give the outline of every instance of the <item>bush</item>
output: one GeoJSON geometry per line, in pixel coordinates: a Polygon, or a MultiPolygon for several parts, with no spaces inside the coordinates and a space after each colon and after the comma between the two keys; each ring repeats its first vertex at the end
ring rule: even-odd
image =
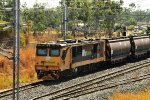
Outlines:
{"type": "Polygon", "coordinates": [[[128,25],[128,30],[133,30],[134,29],[134,25],[130,25],[129,27],[128,25]]]}
{"type": "Polygon", "coordinates": [[[66,38],[69,39],[73,39],[73,36],[70,34],[68,34],[66,38]]]}
{"type": "Polygon", "coordinates": [[[25,46],[26,44],[26,40],[25,36],[23,32],[21,32],[20,35],[20,40],[21,46],[25,46]]]}
{"type": "Polygon", "coordinates": [[[139,33],[143,34],[147,32],[145,30],[140,30],[142,31],[139,33]]]}
{"type": "MultiPolygon", "coordinates": [[[[66,36],[66,39],[73,39],[73,36],[71,34],[67,34],[66,36]]],[[[63,35],[62,39],[64,39],[65,37],[63,35]]]]}

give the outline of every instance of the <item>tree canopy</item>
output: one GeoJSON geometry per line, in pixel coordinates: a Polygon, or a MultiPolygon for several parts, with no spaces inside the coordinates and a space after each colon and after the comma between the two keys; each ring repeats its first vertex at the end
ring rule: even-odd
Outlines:
{"type": "MultiPolygon", "coordinates": [[[[60,25],[63,25],[64,8],[64,4],[68,5],[67,6],[67,10],[68,20],[67,18],[68,24],[68,30],[72,30],[72,26],[73,27],[78,25],[78,23],[82,23],[90,29],[90,31],[94,31],[101,30],[106,31],[108,34],[112,32],[114,28],[115,23],[117,23],[128,26],[131,25],[136,25],[137,22],[149,22],[150,20],[150,10],[145,11],[139,10],[131,10],[137,6],[133,3],[129,4],[129,8],[126,8],[122,7],[123,3],[123,0],[116,1],[108,0],[61,0],[60,5],[61,3],[61,6],[56,8],[46,8],[46,4],[37,3],[36,2],[32,8],[28,8],[26,3],[23,4],[21,8],[21,25],[25,24],[29,26],[30,26],[31,30],[35,31],[39,31],[39,32],[44,30],[48,27],[57,28],[60,30],[60,25]]],[[[10,13],[6,11],[0,11],[0,19],[9,22],[11,22],[13,17],[12,14],[14,13],[10,13]]],[[[13,6],[12,0],[5,0],[0,0],[0,9],[2,9],[13,6]]]]}

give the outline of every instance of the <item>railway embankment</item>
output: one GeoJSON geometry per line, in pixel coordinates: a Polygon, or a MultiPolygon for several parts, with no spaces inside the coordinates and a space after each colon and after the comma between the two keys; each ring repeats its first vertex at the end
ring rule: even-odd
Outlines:
{"type": "MultiPolygon", "coordinates": [[[[69,79],[64,79],[57,81],[47,81],[43,83],[40,83],[39,86],[35,86],[35,88],[27,89],[23,91],[20,92],[20,99],[22,100],[37,99],[41,100],[58,99],[66,99],[64,98],[79,100],[86,100],[84,99],[91,100],[107,100],[112,98],[114,93],[117,93],[134,92],[143,90],[149,86],[150,86],[149,73],[150,75],[150,67],[148,63],[150,60],[150,59],[146,59],[144,60],[131,63],[127,63],[124,65],[120,65],[116,66],[113,68],[106,69],[91,73],[86,73],[84,76],[83,74],[73,78],[69,79]],[[50,93],[54,93],[60,90],[61,92],[59,93],[54,95],[50,95],[42,98],[37,98],[42,96],[50,93]],[[71,87],[72,91],[70,91],[70,89],[65,90],[65,88],[67,88],[72,86],[75,85],[75,87],[71,87]],[[132,67],[132,70],[125,71],[128,67],[132,67]],[[121,70],[127,73],[120,72],[116,72],[120,70],[121,70]],[[96,81],[87,82],[90,80],[94,80],[96,81]],[[87,84],[82,85],[79,83],[85,83],[87,84]],[[108,74],[115,73],[111,76],[108,74]],[[86,87],[88,83],[89,85],[90,86],[86,87]],[[97,80],[98,77],[102,77],[97,80]],[[63,89],[66,91],[61,90],[63,89]],[[109,76],[105,77],[107,75],[109,76]],[[83,92],[83,96],[82,94],[83,92]]],[[[11,96],[8,96],[1,98],[1,100],[7,100],[11,99],[11,96]]]]}

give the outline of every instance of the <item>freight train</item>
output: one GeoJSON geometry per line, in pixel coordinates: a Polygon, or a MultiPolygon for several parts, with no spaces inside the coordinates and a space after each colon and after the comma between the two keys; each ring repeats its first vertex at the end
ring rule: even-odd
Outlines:
{"type": "Polygon", "coordinates": [[[135,59],[140,58],[146,56],[150,54],[150,36],[146,36],[136,37],[130,36],[132,37],[125,37],[114,39],[101,39],[103,40],[96,39],[76,40],[57,41],[56,43],[50,42],[52,43],[41,43],[36,45],[36,60],[35,69],[37,73],[38,79],[49,80],[54,80],[58,79],[62,76],[70,76],[87,71],[93,70],[96,66],[100,67],[104,67],[103,64],[105,63],[109,64],[113,64],[123,62],[130,59],[135,59]]]}

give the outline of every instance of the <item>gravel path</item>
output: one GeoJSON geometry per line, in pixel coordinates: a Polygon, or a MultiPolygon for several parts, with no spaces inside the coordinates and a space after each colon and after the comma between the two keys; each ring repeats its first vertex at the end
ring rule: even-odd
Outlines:
{"type": "MultiPolygon", "coordinates": [[[[37,87],[30,90],[24,91],[20,93],[20,100],[28,100],[34,98],[34,97],[42,95],[50,92],[55,91],[58,89],[68,86],[70,86],[74,84],[88,80],[91,78],[93,78],[105,73],[109,73],[114,70],[122,68],[124,69],[127,66],[129,66],[135,63],[130,63],[119,67],[109,69],[97,72],[86,75],[82,75],[77,77],[73,79],[69,79],[62,82],[56,81],[50,81],[46,82],[43,84],[41,84],[41,87],[37,87]]],[[[135,91],[140,89],[140,90],[146,87],[150,86],[150,80],[142,80],[144,81],[134,83],[126,84],[128,85],[119,86],[114,88],[101,91],[100,91],[90,94],[80,97],[73,99],[76,100],[104,100],[108,100],[108,99],[112,94],[113,93],[119,91],[135,91]]],[[[150,66],[146,68],[143,68],[139,70],[126,74],[104,82],[105,83],[113,82],[117,82],[123,79],[129,78],[132,77],[137,77],[144,74],[149,73],[150,73],[150,66]]],[[[0,100],[9,100],[12,98],[10,97],[5,97],[0,100]]],[[[149,60],[150,62],[150,59],[148,59],[149,60]]],[[[137,63],[139,63],[138,61],[137,63]]],[[[46,99],[48,100],[48,98],[46,99]]]]}

